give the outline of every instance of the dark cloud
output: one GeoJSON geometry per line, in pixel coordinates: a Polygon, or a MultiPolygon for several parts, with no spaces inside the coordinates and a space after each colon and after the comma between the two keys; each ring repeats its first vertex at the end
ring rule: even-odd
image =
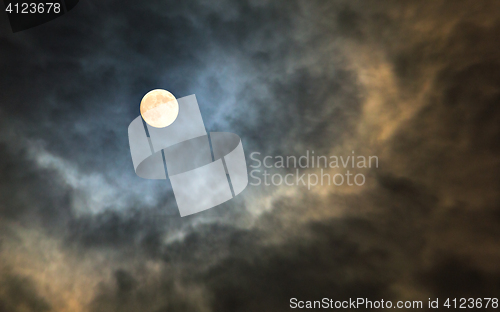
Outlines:
{"type": "Polygon", "coordinates": [[[0,180],[0,199],[3,204],[1,205],[0,212],[2,219],[10,221],[20,221],[26,225],[41,223],[49,229],[61,222],[60,227],[64,227],[64,223],[71,215],[70,199],[73,195],[73,191],[64,184],[53,170],[48,169],[42,170],[28,160],[27,152],[23,149],[16,149],[8,148],[4,142],[0,147],[0,156],[2,160],[0,163],[0,170],[2,177],[0,180]]]}
{"type": "MultiPolygon", "coordinates": [[[[311,300],[320,300],[325,297],[337,300],[360,297],[375,299],[393,300],[399,296],[392,287],[403,276],[419,270],[419,256],[425,246],[423,223],[428,220],[430,211],[428,206],[430,196],[416,186],[390,177],[384,177],[384,187],[367,196],[373,209],[362,217],[329,218],[303,225],[296,229],[300,234],[283,236],[278,244],[265,242],[271,237],[278,236],[283,229],[279,224],[286,209],[303,206],[322,205],[312,199],[297,202],[292,206],[270,212],[260,219],[267,224],[259,229],[246,230],[213,224],[199,227],[181,241],[170,244],[164,249],[163,259],[166,268],[175,267],[175,273],[167,268],[162,272],[162,283],[172,283],[181,279],[185,288],[189,289],[189,285],[201,285],[211,299],[202,299],[213,311],[232,311],[236,309],[251,311],[263,306],[278,311],[288,311],[289,300],[294,297],[311,300]]],[[[96,309],[119,309],[123,304],[143,293],[158,298],[156,302],[171,301],[189,305],[192,299],[189,295],[182,294],[183,290],[173,289],[167,295],[163,286],[146,282],[134,289],[126,301],[120,300],[119,293],[123,286],[117,277],[117,285],[109,285],[93,303],[96,309]]],[[[355,206],[357,197],[346,199],[349,206],[355,206]]],[[[426,285],[427,279],[413,286],[426,285]]],[[[328,204],[324,209],[335,209],[328,204]]],[[[426,272],[430,280],[432,272],[426,272]]]]}
{"type": "Polygon", "coordinates": [[[1,25],[0,66],[3,74],[0,78],[0,216],[2,261],[21,271],[35,271],[17,260],[21,255],[40,254],[28,239],[48,243],[47,256],[57,249],[58,257],[27,258],[48,267],[67,263],[72,271],[85,270],[75,281],[88,281],[88,288],[63,296],[64,288],[52,278],[6,274],[0,280],[0,311],[56,311],[70,301],[85,311],[288,311],[290,297],[311,300],[364,297],[376,300],[425,300],[429,297],[494,297],[499,287],[499,131],[500,67],[498,2],[490,1],[387,2],[383,4],[347,1],[221,1],[170,2],[84,1],[63,17],[27,31],[11,35],[5,22],[1,25]],[[309,149],[319,154],[361,152],[380,157],[380,167],[367,170],[367,186],[355,189],[333,188],[317,193],[298,188],[281,193],[279,188],[251,187],[233,201],[194,216],[179,218],[169,182],[145,181],[134,175],[128,148],[127,126],[139,113],[138,105],[143,94],[154,88],[166,88],[178,96],[197,94],[207,130],[234,132],[241,136],[247,156],[254,151],[276,155],[302,155],[309,149]],[[56,306],[45,293],[61,294],[56,306]]]}
{"type": "Polygon", "coordinates": [[[46,312],[51,311],[51,307],[47,301],[39,295],[33,282],[30,278],[17,275],[5,271],[5,268],[0,281],[0,312],[19,312],[23,311],[34,312],[46,312]]]}
{"type": "Polygon", "coordinates": [[[500,286],[499,282],[500,278],[497,273],[485,272],[465,259],[458,257],[452,257],[446,256],[438,261],[429,268],[421,273],[420,278],[423,284],[430,289],[440,298],[468,298],[474,296],[478,298],[495,298],[500,286]]]}

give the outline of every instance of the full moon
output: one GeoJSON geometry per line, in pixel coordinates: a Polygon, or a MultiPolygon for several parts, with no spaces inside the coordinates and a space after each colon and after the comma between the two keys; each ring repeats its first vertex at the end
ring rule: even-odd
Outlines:
{"type": "Polygon", "coordinates": [[[179,106],[175,97],[168,91],[161,89],[155,89],[146,94],[141,101],[140,110],[142,118],[151,126],[157,128],[163,128],[168,126],[174,122],[178,115],[179,111],[179,106]]]}

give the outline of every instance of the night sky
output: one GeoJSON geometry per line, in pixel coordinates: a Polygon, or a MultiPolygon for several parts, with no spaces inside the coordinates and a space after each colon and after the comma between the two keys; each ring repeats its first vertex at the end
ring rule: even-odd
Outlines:
{"type": "MultiPolygon", "coordinates": [[[[82,0],[72,11],[48,23],[13,34],[4,12],[0,17],[0,312],[140,312],[189,311],[213,312],[290,311],[290,298],[305,300],[368,298],[374,300],[413,300],[500,297],[500,2],[496,0],[383,1],[291,0],[186,0],[180,1],[82,0]],[[178,99],[195,93],[208,131],[228,131],[241,136],[250,174],[252,157],[301,155],[378,156],[378,167],[354,169],[366,177],[364,186],[250,186],[233,200],[203,212],[181,219],[169,181],[137,178],[132,165],[127,132],[128,124],[138,116],[141,99],[150,90],[159,88],[171,91],[178,99]]],[[[268,173],[294,174],[297,168],[268,168],[268,173]]],[[[331,175],[346,170],[325,168],[331,175]]],[[[317,167],[300,171],[316,174],[317,167]]]]}

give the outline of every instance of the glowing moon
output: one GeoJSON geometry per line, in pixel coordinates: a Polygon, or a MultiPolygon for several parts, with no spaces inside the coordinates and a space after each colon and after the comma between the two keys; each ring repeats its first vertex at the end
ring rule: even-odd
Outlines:
{"type": "Polygon", "coordinates": [[[140,110],[142,118],[151,126],[158,128],[166,127],[173,123],[177,117],[179,112],[179,106],[175,97],[168,91],[161,89],[155,89],[146,94],[141,101],[140,110]]]}

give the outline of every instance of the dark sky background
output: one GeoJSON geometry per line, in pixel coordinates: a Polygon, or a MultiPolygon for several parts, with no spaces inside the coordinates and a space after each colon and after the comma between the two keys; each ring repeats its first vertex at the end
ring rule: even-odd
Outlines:
{"type": "Polygon", "coordinates": [[[500,1],[447,1],[225,0],[148,1],[84,0],[65,16],[32,29],[13,34],[4,13],[0,20],[0,312],[73,311],[77,312],[250,311],[289,311],[289,299],[313,300],[363,297],[375,300],[425,300],[429,298],[500,297],[500,1]],[[148,90],[164,88],[178,97],[196,94],[207,130],[235,132],[242,138],[248,165],[252,151],[268,155],[304,155],[308,149],[322,155],[377,155],[380,167],[360,170],[367,176],[363,187],[278,187],[250,186],[234,200],[198,214],[180,219],[169,182],[143,180],[134,174],[128,145],[127,126],[139,113],[140,100],[148,90]]]}

